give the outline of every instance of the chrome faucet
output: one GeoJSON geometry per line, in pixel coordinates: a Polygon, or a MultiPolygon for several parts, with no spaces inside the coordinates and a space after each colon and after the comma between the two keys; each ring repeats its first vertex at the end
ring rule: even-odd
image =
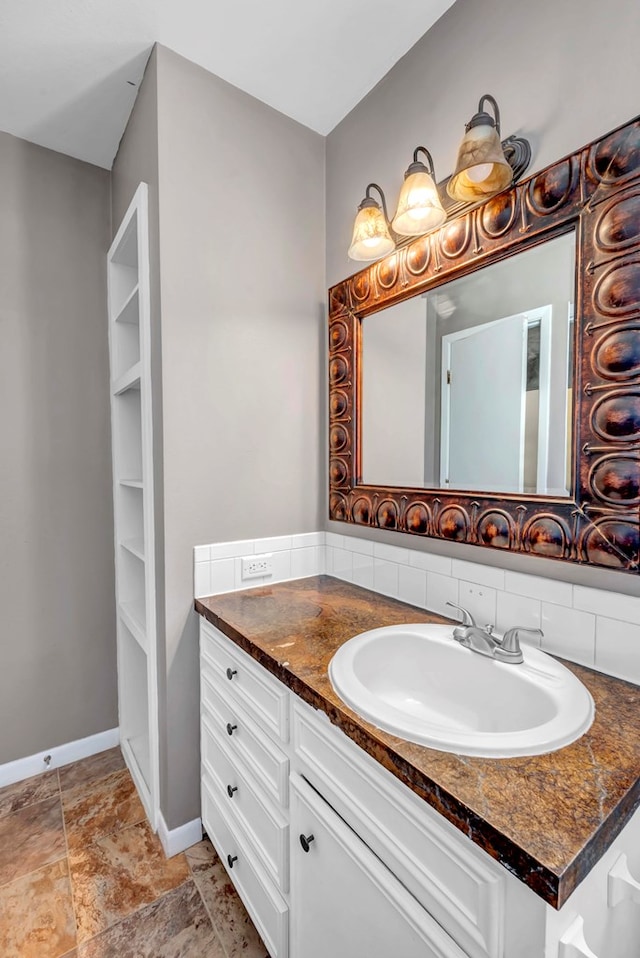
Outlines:
{"type": "Polygon", "coordinates": [[[506,663],[519,664],[523,662],[523,655],[519,640],[522,633],[542,636],[543,632],[539,629],[530,629],[523,627],[514,627],[506,631],[501,640],[493,636],[493,625],[487,625],[480,628],[469,611],[451,602],[445,603],[456,610],[461,614],[462,624],[453,629],[453,638],[463,646],[473,651],[506,663]]]}

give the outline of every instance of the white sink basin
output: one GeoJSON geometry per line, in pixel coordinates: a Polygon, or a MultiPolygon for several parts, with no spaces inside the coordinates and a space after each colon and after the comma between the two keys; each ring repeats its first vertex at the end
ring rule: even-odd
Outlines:
{"type": "Polygon", "coordinates": [[[524,663],[516,665],[497,661],[463,647],[453,639],[451,625],[409,624],[372,630],[356,636],[343,645],[330,661],[329,676],[334,689],[345,703],[370,723],[408,741],[436,749],[469,755],[498,758],[539,754],[556,750],[576,740],[592,725],[595,709],[590,693],[571,671],[543,652],[523,645],[524,663]]]}

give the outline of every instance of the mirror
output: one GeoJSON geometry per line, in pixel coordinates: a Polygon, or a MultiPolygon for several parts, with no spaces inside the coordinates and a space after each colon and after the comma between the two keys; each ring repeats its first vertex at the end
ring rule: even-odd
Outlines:
{"type": "Polygon", "coordinates": [[[438,230],[419,238],[334,286],[329,292],[329,515],[332,520],[638,573],[640,558],[640,122],[636,119],[477,206],[455,215],[438,230]]]}
{"type": "Polygon", "coordinates": [[[575,291],[575,230],[363,318],[362,323],[361,407],[362,482],[369,485],[568,496],[570,491],[572,398],[573,318],[575,291]]]}

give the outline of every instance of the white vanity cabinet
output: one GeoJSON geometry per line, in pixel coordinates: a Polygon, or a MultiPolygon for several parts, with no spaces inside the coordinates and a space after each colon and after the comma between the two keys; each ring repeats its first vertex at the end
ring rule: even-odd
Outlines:
{"type": "Polygon", "coordinates": [[[612,895],[610,874],[625,874],[626,865],[640,878],[640,812],[635,815],[560,911],[555,910],[490,857],[350,739],[203,619],[201,626],[201,682],[202,822],[273,958],[390,958],[564,958],[640,958],[640,885],[622,880],[612,895]],[[580,950],[583,931],[590,950],[580,950]]]}

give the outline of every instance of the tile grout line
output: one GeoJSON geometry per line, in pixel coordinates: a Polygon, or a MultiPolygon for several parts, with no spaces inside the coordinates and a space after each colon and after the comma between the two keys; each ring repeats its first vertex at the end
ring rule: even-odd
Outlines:
{"type": "MultiPolygon", "coordinates": [[[[127,915],[123,916],[105,928],[81,942],[77,943],[76,948],[83,947],[116,928],[133,917],[138,916],[144,911],[152,907],[191,881],[200,896],[199,889],[192,874],[190,874],[182,883],[167,891],[151,902],[146,903],[127,915]]],[[[66,954],[59,957],[66,958],[66,954]]],[[[217,935],[217,929],[215,929],[217,935]]]]}
{"type": "MultiPolygon", "coordinates": [[[[69,849],[65,816],[62,798],[62,789],[60,780],[59,769],[56,769],[56,773],[58,782],[58,788],[66,853],[66,861],[72,911],[74,924],[75,949],[79,949],[78,934],[78,923],[73,884],[71,873],[69,857],[69,849]]],[[[66,952],[60,958],[64,958],[66,952]]]]}
{"type": "MultiPolygon", "coordinates": [[[[7,811],[3,813],[0,813],[0,822],[8,816],[24,809],[29,808],[44,801],[50,800],[51,796],[48,798],[38,798],[35,800],[26,802],[17,808],[11,808],[7,811]]],[[[33,777],[42,777],[40,776],[31,776],[26,779],[24,779],[6,786],[6,788],[11,788],[19,785],[33,777]]],[[[48,772],[41,773],[44,775],[56,772],[57,774],[57,769],[53,769],[48,772]]],[[[1,794],[5,787],[0,788],[0,794],[1,794]]]]}
{"type": "MultiPolygon", "coordinates": [[[[41,864],[28,872],[18,875],[5,882],[0,882],[0,889],[3,889],[14,882],[18,881],[43,869],[59,862],[66,858],[66,853],[41,864]]],[[[53,801],[56,796],[50,796],[49,798],[41,799],[37,802],[33,802],[28,805],[23,806],[1,817],[0,821],[4,820],[26,808],[32,808],[36,805],[53,801]]],[[[64,833],[64,818],[58,779],[58,792],[57,796],[60,806],[60,810],[63,827],[63,835],[64,833]]],[[[66,847],[66,838],[65,840],[65,849],[66,847]]]]}
{"type": "Polygon", "coordinates": [[[33,875],[66,859],[67,856],[64,854],[59,857],[47,862],[28,872],[22,874],[4,883],[0,884],[0,892],[10,885],[23,879],[33,875]]]}
{"type": "MultiPolygon", "coordinates": [[[[84,844],[88,845],[92,845],[101,840],[120,831],[130,827],[134,825],[138,825],[149,821],[143,807],[143,817],[134,822],[127,823],[123,826],[114,828],[107,832],[101,833],[97,838],[95,837],[84,844]]],[[[131,777],[128,768],[124,768],[116,772],[112,772],[102,778],[93,780],[89,783],[91,786],[104,781],[111,776],[125,771],[131,777]]],[[[65,837],[66,835],[66,822],[64,812],[64,806],[61,801],[62,809],[63,821],[65,825],[65,837]]],[[[72,788],[66,791],[71,791],[81,786],[77,785],[72,788]]],[[[136,789],[135,791],[136,797],[139,797],[136,789]]]]}
{"type": "Polygon", "coordinates": [[[201,892],[189,859],[187,855],[186,858],[192,882],[193,881],[204,909],[209,918],[219,942],[225,958],[229,958],[229,954],[223,940],[217,925],[201,892]]]}

